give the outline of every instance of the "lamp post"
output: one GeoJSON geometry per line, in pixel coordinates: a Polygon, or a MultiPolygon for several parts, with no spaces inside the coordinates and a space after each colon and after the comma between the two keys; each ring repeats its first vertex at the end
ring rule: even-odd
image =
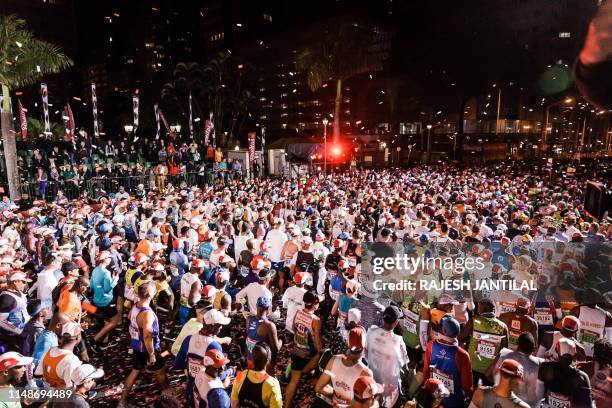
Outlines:
{"type": "Polygon", "coordinates": [[[326,128],[328,124],[329,123],[327,118],[323,118],[322,122],[324,126],[324,174],[326,177],[327,173],[327,145],[326,128]]]}
{"type": "Polygon", "coordinates": [[[548,104],[545,110],[545,120],[543,126],[540,145],[540,150],[541,154],[544,154],[544,147],[546,142],[548,131],[549,112],[551,107],[556,106],[563,104],[570,104],[573,102],[573,98],[567,97],[562,100],[548,104]]]}
{"type": "Polygon", "coordinates": [[[430,124],[428,124],[427,127],[428,134],[427,137],[427,164],[429,164],[431,160],[431,149],[432,145],[431,134],[431,130],[433,126],[430,124]]]}

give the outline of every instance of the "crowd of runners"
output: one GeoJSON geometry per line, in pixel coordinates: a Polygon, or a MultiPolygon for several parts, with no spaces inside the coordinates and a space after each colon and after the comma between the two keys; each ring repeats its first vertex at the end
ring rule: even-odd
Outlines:
{"type": "MultiPolygon", "coordinates": [[[[298,179],[217,180],[214,184],[180,188],[169,185],[132,195],[123,191],[94,200],[61,198],[53,202],[13,203],[6,196],[0,204],[0,389],[74,389],[69,399],[54,398],[42,404],[52,407],[122,406],[257,407],[510,407],[610,407],[612,398],[612,315],[612,219],[593,219],[583,208],[586,180],[609,182],[609,162],[603,162],[545,164],[512,162],[463,168],[445,165],[383,170],[348,170],[298,179]],[[465,248],[485,259],[487,268],[476,277],[423,267],[407,278],[421,277],[534,280],[538,289],[509,292],[423,291],[377,292],[363,263],[369,243],[383,252],[399,247],[418,252],[435,244],[437,253],[458,257],[465,248]]],[[[21,406],[41,406],[41,402],[22,397],[21,406]]],[[[0,402],[0,407],[19,407],[19,401],[0,402]]]]}

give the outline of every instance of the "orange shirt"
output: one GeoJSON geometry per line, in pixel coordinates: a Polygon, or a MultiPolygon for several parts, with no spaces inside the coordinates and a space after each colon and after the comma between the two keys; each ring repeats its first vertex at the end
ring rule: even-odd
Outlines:
{"type": "Polygon", "coordinates": [[[60,295],[57,305],[59,311],[69,316],[72,321],[78,322],[82,312],[81,302],[78,295],[74,292],[66,290],[63,290],[60,295]]]}
{"type": "Polygon", "coordinates": [[[139,242],[137,247],[136,250],[137,253],[142,253],[150,257],[153,255],[153,249],[151,243],[146,239],[144,239],[139,242]]]}

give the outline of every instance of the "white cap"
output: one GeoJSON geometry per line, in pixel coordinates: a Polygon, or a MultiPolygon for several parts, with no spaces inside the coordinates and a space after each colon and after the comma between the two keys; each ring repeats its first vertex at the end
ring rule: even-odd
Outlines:
{"type": "Polygon", "coordinates": [[[351,322],[358,324],[361,322],[361,311],[356,308],[352,308],[348,310],[347,322],[348,320],[349,324],[351,322]]]}
{"type": "Polygon", "coordinates": [[[83,384],[87,380],[92,380],[101,378],[104,376],[104,372],[102,369],[98,369],[93,366],[89,364],[82,364],[73,370],[71,376],[71,380],[73,384],[77,386],[83,384]]]}
{"type": "Polygon", "coordinates": [[[61,332],[62,336],[66,334],[70,335],[71,337],[75,337],[81,332],[81,328],[79,324],[74,322],[69,322],[62,325],[62,330],[61,332]]]}
{"type": "Polygon", "coordinates": [[[225,325],[229,324],[231,320],[230,318],[225,316],[219,311],[215,309],[214,309],[207,311],[204,317],[204,321],[207,325],[211,325],[218,324],[225,325]]]}

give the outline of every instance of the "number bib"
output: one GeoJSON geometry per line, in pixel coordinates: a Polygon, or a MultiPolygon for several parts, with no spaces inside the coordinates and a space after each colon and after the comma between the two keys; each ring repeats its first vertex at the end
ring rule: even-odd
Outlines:
{"type": "Polygon", "coordinates": [[[404,318],[404,323],[405,329],[412,333],[417,333],[417,329],[416,328],[418,320],[418,315],[415,313],[409,310],[404,309],[405,319],[404,318]]]}
{"type": "Polygon", "coordinates": [[[496,346],[497,346],[495,342],[481,339],[477,343],[477,349],[476,351],[478,355],[484,358],[491,359],[495,358],[496,346]]]}
{"type": "Polygon", "coordinates": [[[537,310],[537,308],[534,314],[534,318],[538,324],[538,325],[545,326],[552,326],[553,324],[553,317],[549,310],[537,310]]]}
{"type": "Polygon", "coordinates": [[[432,377],[442,382],[447,389],[449,390],[450,394],[454,394],[454,382],[453,377],[449,374],[443,372],[434,367],[433,368],[432,373],[432,377]]]}
{"type": "Polygon", "coordinates": [[[500,302],[499,307],[499,314],[510,312],[514,312],[515,310],[515,305],[514,303],[504,302],[500,302]]]}
{"type": "Polygon", "coordinates": [[[138,340],[140,339],[139,334],[139,330],[132,325],[130,323],[129,328],[129,333],[132,340],[138,340]]]}
{"type": "Polygon", "coordinates": [[[203,369],[203,362],[197,360],[193,358],[189,358],[188,361],[188,369],[190,376],[194,377],[195,378],[198,373],[203,369]]]}
{"type": "Polygon", "coordinates": [[[548,394],[548,402],[551,408],[571,408],[571,402],[569,398],[567,396],[549,391],[548,394]]]}

